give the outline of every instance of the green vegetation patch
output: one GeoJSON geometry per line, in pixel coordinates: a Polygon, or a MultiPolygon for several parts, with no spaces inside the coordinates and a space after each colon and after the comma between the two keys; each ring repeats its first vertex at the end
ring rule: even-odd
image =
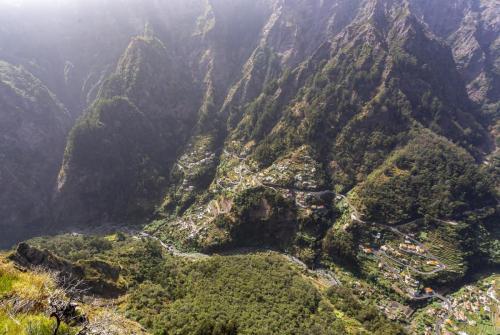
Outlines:
{"type": "MultiPolygon", "coordinates": [[[[55,319],[51,319],[46,316],[41,314],[33,315],[27,314],[17,315],[15,321],[0,310],[0,334],[5,335],[50,335],[54,334],[54,329],[56,325],[55,319]]],[[[77,329],[73,329],[64,323],[62,323],[57,333],[59,335],[73,335],[77,333],[77,329]]]]}
{"type": "Polygon", "coordinates": [[[16,279],[16,277],[9,274],[1,273],[0,274],[0,296],[11,291],[13,283],[16,279]]]}
{"type": "Polygon", "coordinates": [[[404,148],[398,151],[381,167],[371,174],[365,182],[356,188],[357,200],[357,208],[363,208],[367,218],[383,223],[399,223],[404,220],[413,219],[426,215],[435,218],[441,219],[462,216],[467,211],[473,211],[488,206],[494,206],[494,193],[492,180],[480,170],[472,158],[467,152],[442,138],[429,133],[425,133],[413,140],[404,148]]]}
{"type": "MultiPolygon", "coordinates": [[[[43,314],[35,314],[37,315],[26,314],[16,315],[15,320],[10,317],[0,310],[0,334],[5,335],[52,335],[54,331],[56,323],[55,319],[51,319],[43,314]]],[[[73,329],[64,323],[62,323],[58,331],[57,335],[73,335],[77,333],[77,329],[73,329]]]]}
{"type": "Polygon", "coordinates": [[[121,300],[121,310],[127,317],[137,321],[153,334],[352,334],[400,334],[402,329],[389,321],[376,309],[373,301],[355,294],[352,288],[325,290],[325,286],[318,285],[318,280],[310,276],[290,260],[275,252],[263,252],[243,255],[215,256],[204,258],[185,258],[171,255],[157,241],[144,237],[126,235],[119,233],[105,237],[64,235],[50,238],[36,238],[31,243],[47,248],[62,257],[66,255],[73,261],[85,268],[86,274],[110,280],[113,273],[110,269],[119,269],[118,281],[128,290],[121,300]]]}
{"type": "MultiPolygon", "coordinates": [[[[140,285],[131,294],[127,308],[128,315],[152,327],[155,332],[161,334],[163,329],[172,334],[203,334],[206,329],[225,328],[230,335],[234,329],[239,334],[286,334],[309,333],[315,317],[325,312],[320,310],[321,294],[280,256],[275,254],[257,254],[245,256],[216,257],[203,261],[188,264],[183,267],[175,281],[176,288],[172,297],[167,288],[150,283],[140,285]],[[156,306],[163,306],[156,309],[159,313],[149,313],[156,306]]],[[[342,323],[330,314],[333,324],[323,330],[343,329],[342,323]]],[[[335,334],[329,331],[324,334],[335,334]]]]}
{"type": "Polygon", "coordinates": [[[339,292],[333,291],[326,293],[323,286],[318,286],[316,281],[280,254],[271,252],[231,256],[215,256],[197,259],[171,256],[157,241],[143,237],[125,235],[120,233],[105,237],[96,237],[65,235],[49,238],[36,238],[31,244],[42,246],[62,257],[66,256],[85,269],[86,274],[90,274],[93,280],[115,280],[128,290],[121,300],[121,309],[127,317],[137,321],[153,334],[368,334],[376,333],[394,334],[398,332],[383,333],[383,329],[392,329],[389,321],[372,307],[367,315],[351,313],[355,309],[371,306],[371,302],[361,302],[350,309],[349,303],[339,292]],[[112,279],[110,269],[119,269],[118,279],[112,279]]]}

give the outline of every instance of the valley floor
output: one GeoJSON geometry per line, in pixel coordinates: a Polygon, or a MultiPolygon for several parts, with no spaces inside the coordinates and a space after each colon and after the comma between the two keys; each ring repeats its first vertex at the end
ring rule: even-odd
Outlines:
{"type": "MultiPolygon", "coordinates": [[[[77,301],[79,313],[86,316],[88,323],[76,322],[63,323],[58,334],[75,334],[87,327],[88,331],[78,334],[98,334],[98,329],[104,325],[108,330],[107,334],[140,334],[148,331],[152,334],[190,334],[463,334],[496,334],[499,328],[498,300],[500,276],[493,275],[446,297],[429,292],[422,299],[434,301],[429,305],[418,308],[395,295],[381,291],[380,287],[332,264],[326,269],[310,269],[298,259],[272,251],[246,251],[240,255],[207,255],[196,253],[184,253],[146,234],[130,235],[120,233],[102,237],[94,237],[75,234],[33,239],[29,243],[36,248],[29,257],[40,252],[40,266],[26,271],[14,264],[7,254],[1,255],[0,282],[0,330],[4,335],[25,334],[50,334],[56,323],[54,318],[50,318],[51,310],[50,300],[58,290],[57,281],[57,267],[68,262],[83,270],[82,281],[88,284],[90,291],[77,301]],[[113,295],[106,298],[95,298],[112,291],[113,295]],[[51,254],[44,254],[41,248],[49,250],[51,254]]],[[[63,294],[59,299],[69,299],[63,294]]]]}

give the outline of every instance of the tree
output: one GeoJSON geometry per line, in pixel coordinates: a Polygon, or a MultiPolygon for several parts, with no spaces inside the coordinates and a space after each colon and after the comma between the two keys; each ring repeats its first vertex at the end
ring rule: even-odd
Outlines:
{"type": "Polygon", "coordinates": [[[82,280],[76,279],[70,276],[66,276],[59,273],[53,273],[53,277],[58,286],[57,290],[53,290],[48,298],[50,317],[56,319],[56,325],[53,332],[53,335],[57,335],[62,322],[69,324],[82,324],[84,328],[78,333],[82,335],[88,324],[88,320],[86,316],[80,313],[77,309],[78,305],[77,301],[80,301],[83,296],[88,290],[82,280]]]}

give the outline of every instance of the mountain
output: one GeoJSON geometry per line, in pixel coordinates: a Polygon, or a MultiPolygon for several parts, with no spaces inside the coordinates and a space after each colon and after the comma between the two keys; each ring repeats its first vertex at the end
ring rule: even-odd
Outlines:
{"type": "Polygon", "coordinates": [[[499,68],[500,4],[490,0],[276,0],[62,1],[42,5],[0,4],[0,60],[0,89],[1,144],[2,226],[9,230],[4,240],[7,245],[44,232],[52,234],[71,232],[75,234],[30,240],[34,252],[81,267],[89,284],[96,281],[125,301],[125,312],[149,331],[210,334],[257,333],[329,333],[329,318],[335,313],[337,333],[382,333],[385,326],[390,334],[464,330],[448,303],[467,281],[490,287],[476,276],[498,273],[500,164],[499,148],[499,68]],[[286,301],[291,307],[266,328],[254,311],[255,306],[268,309],[267,298],[289,294],[261,284],[271,279],[259,275],[269,271],[305,301],[307,311],[295,311],[297,301],[292,293],[286,301]],[[422,316],[427,300],[440,299],[441,311],[433,325],[427,324],[422,316]],[[198,299],[202,296],[225,312],[222,323],[212,322],[216,311],[198,299]],[[260,286],[265,291],[256,302],[244,295],[260,286]],[[297,268],[287,269],[287,260],[305,270],[306,282],[301,281],[297,268]],[[244,311],[224,307],[244,302],[254,306],[244,311]],[[213,297],[228,284],[231,288],[219,302],[213,297]],[[292,313],[302,321],[288,328],[292,313]],[[76,233],[107,235],[103,237],[82,237],[76,233]],[[198,288],[213,281],[213,291],[198,288]],[[243,269],[256,263],[256,274],[243,269]],[[136,260],[126,255],[137,248],[136,260]],[[148,309],[161,311],[154,318],[148,309]],[[183,316],[181,310],[198,311],[183,316]]]}
{"type": "MultiPolygon", "coordinates": [[[[152,222],[145,229],[162,239],[187,247],[213,251],[237,247],[271,247],[288,250],[311,265],[326,256],[336,229],[334,223],[342,214],[329,199],[309,199],[320,193],[347,194],[358,213],[395,225],[422,218],[461,221],[476,235],[483,229],[494,241],[497,197],[490,175],[479,164],[495,147],[488,129],[496,115],[481,108],[494,109],[489,99],[475,99],[453,41],[443,37],[445,32],[423,10],[433,7],[398,1],[345,2],[341,1],[271,1],[231,4],[216,0],[205,5],[186,41],[163,39],[153,23],[141,35],[134,37],[121,57],[114,73],[104,82],[95,102],[76,124],[68,141],[55,202],[59,227],[94,227],[152,222]],[[397,175],[390,171],[395,159],[405,161],[404,166],[396,165],[397,175]],[[315,17],[313,26],[303,17],[315,17]],[[408,179],[403,179],[405,171],[412,171],[408,179]],[[231,29],[237,21],[240,31],[231,29]],[[407,202],[394,204],[396,198],[407,202]]],[[[458,243],[455,251],[470,260],[492,248],[476,246],[474,251],[466,241],[458,243]]],[[[483,8],[485,25],[491,26],[487,13],[493,9],[460,2],[458,11],[465,18],[472,9],[483,8]]],[[[485,62],[482,72],[494,77],[495,73],[485,62]]],[[[415,234],[425,229],[426,225],[415,227],[415,234]]]]}
{"type": "MultiPolygon", "coordinates": [[[[319,37],[315,51],[302,62],[287,70],[283,59],[267,70],[270,78],[259,79],[265,84],[263,90],[246,104],[234,102],[246,80],[257,79],[247,72],[231,91],[220,113],[232,110],[223,131],[228,134],[219,149],[195,149],[181,157],[173,172],[178,179],[177,185],[168,193],[159,218],[148,229],[163,238],[202,248],[218,248],[225,245],[266,244],[296,248],[297,255],[308,254],[311,262],[321,257],[321,244],[335,211],[333,207],[311,212],[312,203],[303,208],[294,193],[320,192],[331,189],[342,194],[351,191],[350,197],[359,199],[355,186],[373,178],[371,174],[391,160],[391,154],[411,143],[418,143],[418,150],[430,150],[427,158],[433,168],[431,175],[439,173],[440,165],[433,161],[432,151],[438,142],[447,150],[456,151],[461,147],[468,152],[460,160],[468,161],[477,174],[471,187],[471,199],[480,200],[469,211],[488,207],[495,212],[495,192],[486,185],[492,185],[476,163],[492,146],[487,130],[488,119],[470,99],[449,47],[412,14],[398,2],[376,1],[365,3],[343,28],[337,27],[330,40],[322,41],[319,37]],[[196,181],[200,170],[215,174],[207,193],[196,181]],[[206,157],[216,156],[220,153],[218,167],[212,168],[206,157]],[[236,237],[243,228],[245,240],[236,237]],[[275,236],[285,236],[283,241],[275,236]]],[[[424,210],[412,214],[408,207],[394,223],[432,214],[424,210]]],[[[453,213],[446,209],[435,215],[441,218],[459,218],[467,209],[453,213]]],[[[464,187],[456,185],[449,189],[451,201],[456,197],[463,197],[464,187]]],[[[444,195],[436,191],[426,193],[428,203],[438,201],[444,195]]],[[[451,157],[443,157],[443,164],[450,164],[457,159],[451,157]]],[[[420,175],[424,183],[434,183],[427,175],[420,175]]],[[[414,198],[416,185],[406,188],[414,198]]],[[[466,173],[465,166],[457,169],[458,175],[466,173]]],[[[417,171],[416,161],[407,168],[417,171]]],[[[456,183],[447,174],[446,183],[456,183]]],[[[352,3],[345,10],[356,11],[352,3]]],[[[383,193],[390,202],[391,193],[383,193]]],[[[361,199],[359,211],[366,204],[361,199]]],[[[336,22],[330,18],[323,22],[336,22]]]]}
{"type": "Polygon", "coordinates": [[[0,242],[1,246],[8,246],[11,241],[35,234],[43,230],[51,215],[51,200],[53,189],[65,144],[66,135],[70,127],[70,117],[68,112],[51,91],[38,79],[22,67],[13,65],[0,61],[0,122],[1,126],[0,149],[0,183],[2,187],[1,197],[0,224],[3,233],[0,242]]]}
{"type": "Polygon", "coordinates": [[[129,216],[142,219],[154,210],[153,203],[158,200],[168,178],[168,171],[174,162],[175,154],[186,141],[195,121],[198,92],[188,85],[189,81],[180,65],[176,64],[161,41],[152,37],[136,37],[130,44],[112,76],[104,83],[97,100],[77,123],[70,134],[62,167],[59,177],[56,201],[61,210],[61,220],[68,224],[75,222],[90,224],[105,220],[126,220],[129,216]]]}
{"type": "Polygon", "coordinates": [[[436,1],[415,1],[410,4],[415,11],[415,15],[426,23],[433,33],[445,40],[450,46],[459,71],[464,78],[470,98],[474,101],[482,103],[491,103],[495,104],[498,100],[499,84],[499,65],[497,61],[500,42],[498,35],[498,30],[500,22],[498,18],[498,4],[494,1],[454,1],[443,4],[436,1]]]}
{"type": "MultiPolygon", "coordinates": [[[[287,249],[311,263],[323,258],[325,239],[341,213],[329,199],[310,200],[311,194],[332,193],[347,195],[360,213],[396,224],[425,217],[460,221],[480,210],[482,214],[466,224],[490,228],[498,205],[492,175],[479,164],[494,159],[495,144],[489,129],[496,123],[495,70],[496,7],[479,1],[454,1],[442,8],[434,1],[264,1],[231,3],[216,1],[141,5],[126,0],[113,29],[121,31],[101,38],[116,41],[105,52],[116,53],[115,68],[96,84],[94,98],[70,131],[52,202],[51,218],[45,223],[53,229],[92,229],[119,225],[147,225],[148,232],[186,247],[216,250],[241,246],[270,246],[287,249]],[[401,170],[413,171],[410,179],[390,175],[395,157],[408,163],[401,170]],[[388,192],[380,176],[381,171],[396,183],[407,195],[388,192]],[[121,56],[117,57],[118,42],[126,34],[132,35],[121,56]],[[453,14],[444,23],[436,17],[445,10],[453,14]],[[390,204],[395,198],[403,196],[407,203],[390,204]],[[127,19],[137,23],[132,27],[119,21],[127,19]],[[456,178],[461,175],[471,176],[466,182],[456,178]],[[450,152],[437,160],[436,152],[450,152]],[[447,169],[447,174],[439,178],[441,169],[447,169]]],[[[76,5],[78,16],[113,4],[68,5],[63,2],[43,10],[61,13],[76,5]]],[[[91,63],[104,69],[112,58],[111,54],[91,63]]],[[[87,37],[78,30],[65,32],[78,40],[87,37]]],[[[105,14],[96,18],[100,24],[110,25],[105,14]]],[[[102,49],[97,43],[88,46],[89,51],[102,49]]],[[[81,69],[89,75],[94,70],[81,69]]]]}
{"type": "Polygon", "coordinates": [[[145,6],[141,1],[129,0],[117,2],[112,0],[102,1],[96,0],[78,1],[60,0],[46,3],[22,1],[3,1],[0,5],[0,58],[13,64],[23,65],[26,69],[42,80],[49,89],[56,94],[69,111],[73,120],[77,119],[82,113],[95,99],[103,83],[113,72],[118,60],[130,41],[131,37],[142,33],[147,22],[153,24],[167,41],[176,38],[183,40],[184,34],[192,30],[191,26],[197,23],[192,19],[203,11],[202,0],[178,1],[166,1],[152,0],[145,6]]]}

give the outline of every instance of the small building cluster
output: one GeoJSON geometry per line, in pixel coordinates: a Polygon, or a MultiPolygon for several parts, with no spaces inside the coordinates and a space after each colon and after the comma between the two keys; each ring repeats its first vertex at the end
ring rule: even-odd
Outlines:
{"type": "Polygon", "coordinates": [[[431,307],[427,309],[426,314],[435,319],[440,329],[442,334],[468,334],[467,329],[471,327],[478,327],[480,322],[482,328],[489,324],[491,328],[495,328],[495,323],[499,316],[499,302],[496,296],[495,286],[499,279],[490,281],[478,286],[468,285],[455,294],[449,297],[449,305],[444,304],[440,307],[431,307]]]}
{"type": "Polygon", "coordinates": [[[411,252],[419,254],[424,254],[425,252],[425,251],[421,246],[410,243],[406,243],[400,243],[399,246],[400,250],[406,251],[407,252],[411,252]]]}

